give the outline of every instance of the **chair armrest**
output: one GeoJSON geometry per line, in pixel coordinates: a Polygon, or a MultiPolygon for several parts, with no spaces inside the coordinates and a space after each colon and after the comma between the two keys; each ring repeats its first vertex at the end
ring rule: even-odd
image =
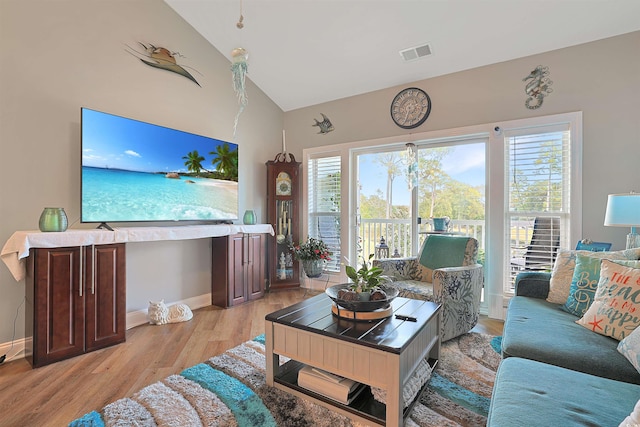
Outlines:
{"type": "Polygon", "coordinates": [[[419,266],[417,257],[406,257],[402,258],[394,258],[374,259],[371,266],[377,266],[383,269],[383,275],[387,276],[393,280],[419,280],[419,266]]]}
{"type": "Polygon", "coordinates": [[[524,296],[542,299],[546,299],[548,295],[551,273],[545,272],[521,272],[516,276],[515,285],[515,296],[524,296]]]}
{"type": "Polygon", "coordinates": [[[473,295],[479,303],[481,290],[484,284],[483,267],[480,263],[468,266],[440,268],[433,271],[433,286],[434,294],[439,302],[443,302],[446,299],[456,299],[465,298],[464,295],[473,295]]]}
{"type": "Polygon", "coordinates": [[[483,265],[478,264],[468,266],[444,268],[433,270],[433,289],[435,301],[442,304],[441,333],[441,340],[445,341],[470,331],[478,323],[481,296],[484,283],[483,265]]]}

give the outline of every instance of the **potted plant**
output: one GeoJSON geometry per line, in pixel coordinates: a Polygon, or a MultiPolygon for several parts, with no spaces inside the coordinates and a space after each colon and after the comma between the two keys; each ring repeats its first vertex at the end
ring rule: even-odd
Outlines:
{"type": "Polygon", "coordinates": [[[370,299],[372,292],[379,290],[381,285],[389,281],[388,277],[382,274],[383,272],[382,268],[377,266],[371,266],[371,259],[375,256],[372,253],[369,257],[368,261],[363,260],[360,268],[356,270],[353,266],[347,265],[345,268],[347,276],[351,279],[353,283],[349,285],[349,289],[359,294],[360,299],[366,301],[370,299]]]}
{"type": "Polygon", "coordinates": [[[327,245],[321,240],[309,237],[305,243],[301,243],[290,247],[296,259],[301,262],[306,275],[311,278],[320,277],[326,261],[330,261],[332,253],[327,245]]]}

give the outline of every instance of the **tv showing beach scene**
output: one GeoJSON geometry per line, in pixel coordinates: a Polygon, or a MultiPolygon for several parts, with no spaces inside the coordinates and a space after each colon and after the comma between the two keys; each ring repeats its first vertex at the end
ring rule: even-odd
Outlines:
{"type": "Polygon", "coordinates": [[[86,223],[157,221],[229,221],[238,219],[238,148],[236,144],[89,109],[81,108],[82,157],[81,186],[81,222],[86,223]]]}

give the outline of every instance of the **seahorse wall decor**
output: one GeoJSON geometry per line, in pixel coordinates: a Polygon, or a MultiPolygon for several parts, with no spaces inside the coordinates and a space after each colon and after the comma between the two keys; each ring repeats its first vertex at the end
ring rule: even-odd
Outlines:
{"type": "Polygon", "coordinates": [[[187,321],[192,319],[193,314],[190,308],[185,304],[176,304],[168,306],[162,300],[157,302],[149,301],[148,315],[149,323],[151,324],[160,325],[187,321]]]}
{"type": "Polygon", "coordinates": [[[525,89],[526,94],[530,97],[525,102],[525,106],[529,109],[537,109],[541,107],[543,103],[544,97],[554,90],[550,87],[553,83],[549,78],[549,68],[545,66],[539,65],[526,77],[522,81],[527,82],[525,89]]]}

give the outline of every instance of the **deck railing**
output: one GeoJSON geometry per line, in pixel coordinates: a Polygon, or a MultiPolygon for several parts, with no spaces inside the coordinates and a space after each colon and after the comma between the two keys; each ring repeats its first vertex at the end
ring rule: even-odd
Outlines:
{"type": "MultiPolygon", "coordinates": [[[[413,255],[411,235],[411,220],[407,219],[377,219],[362,219],[360,223],[359,230],[360,244],[361,254],[366,258],[371,254],[375,254],[376,245],[379,245],[381,237],[385,238],[386,243],[389,248],[389,255],[393,256],[408,257],[413,255]]],[[[485,220],[452,220],[450,224],[450,231],[476,238],[479,243],[479,248],[484,252],[485,232],[485,220]]],[[[431,223],[420,224],[419,233],[419,247],[427,233],[433,231],[431,223]]]]}

